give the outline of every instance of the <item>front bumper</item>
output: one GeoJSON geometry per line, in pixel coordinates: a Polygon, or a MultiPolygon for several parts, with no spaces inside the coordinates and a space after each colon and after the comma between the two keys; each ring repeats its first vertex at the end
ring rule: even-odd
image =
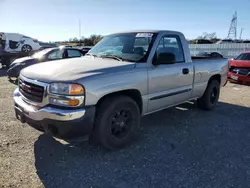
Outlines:
{"type": "Polygon", "coordinates": [[[228,72],[228,80],[231,80],[229,81],[245,84],[250,83],[250,76],[246,76],[237,74],[230,72],[228,72]],[[233,79],[234,78],[236,79],[233,79]]]}
{"type": "Polygon", "coordinates": [[[13,66],[15,67],[10,67],[7,71],[8,78],[9,77],[13,77],[18,78],[19,74],[20,74],[21,68],[17,66],[13,66]]]}
{"type": "Polygon", "coordinates": [[[88,134],[92,131],[93,127],[95,112],[95,107],[93,106],[84,108],[76,109],[64,109],[56,108],[48,106],[42,107],[37,107],[27,103],[23,100],[20,94],[18,89],[16,89],[13,95],[15,106],[16,117],[24,123],[25,122],[38,130],[51,133],[53,136],[62,137],[70,137],[83,136],[88,134]]]}

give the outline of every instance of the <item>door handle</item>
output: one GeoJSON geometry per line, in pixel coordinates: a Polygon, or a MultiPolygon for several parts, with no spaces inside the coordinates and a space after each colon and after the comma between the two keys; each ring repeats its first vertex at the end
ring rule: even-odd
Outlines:
{"type": "Polygon", "coordinates": [[[183,74],[189,74],[189,69],[188,68],[184,68],[182,71],[183,74]]]}

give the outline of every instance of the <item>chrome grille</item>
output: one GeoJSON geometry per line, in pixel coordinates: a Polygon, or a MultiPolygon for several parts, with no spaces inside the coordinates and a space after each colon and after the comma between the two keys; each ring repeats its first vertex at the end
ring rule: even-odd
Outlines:
{"type": "Polygon", "coordinates": [[[250,69],[248,68],[235,67],[231,67],[229,70],[231,72],[239,75],[250,76],[250,69]]]}
{"type": "Polygon", "coordinates": [[[37,85],[33,83],[28,82],[20,78],[19,81],[19,90],[23,96],[29,100],[36,102],[42,102],[44,93],[44,87],[39,85],[37,85]]]}

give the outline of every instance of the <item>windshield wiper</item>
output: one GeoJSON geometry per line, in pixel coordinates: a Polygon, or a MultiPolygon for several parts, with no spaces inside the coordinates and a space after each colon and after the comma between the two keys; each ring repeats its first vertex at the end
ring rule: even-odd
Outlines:
{"type": "Polygon", "coordinates": [[[111,58],[119,61],[123,61],[123,58],[115,55],[102,55],[98,57],[105,58],[111,58]]]}
{"type": "Polygon", "coordinates": [[[109,58],[114,59],[119,61],[123,61],[136,62],[135,60],[125,59],[119,56],[113,55],[97,55],[89,53],[85,54],[88,55],[92,57],[105,58],[109,58]]]}

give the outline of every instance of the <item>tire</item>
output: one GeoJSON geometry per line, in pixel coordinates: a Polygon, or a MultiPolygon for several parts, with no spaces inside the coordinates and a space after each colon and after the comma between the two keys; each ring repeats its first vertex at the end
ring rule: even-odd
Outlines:
{"type": "Polygon", "coordinates": [[[197,100],[198,104],[198,107],[205,110],[212,110],[216,105],[218,101],[220,93],[220,85],[218,81],[216,80],[212,80],[207,87],[205,92],[202,97],[197,100]]]}
{"type": "Polygon", "coordinates": [[[140,124],[140,120],[141,116],[139,108],[137,104],[134,100],[129,97],[125,96],[119,96],[117,97],[107,98],[102,102],[97,110],[92,138],[96,143],[101,145],[109,150],[116,150],[121,148],[130,143],[134,139],[138,132],[140,124]]]}
{"type": "Polygon", "coordinates": [[[24,52],[31,52],[32,51],[32,47],[29,45],[26,44],[22,46],[21,51],[24,52]]]}
{"type": "Polygon", "coordinates": [[[5,58],[3,62],[2,61],[2,65],[5,65],[7,69],[8,68],[9,68],[11,63],[16,59],[14,58],[10,58],[12,57],[8,58],[5,58]]]}

